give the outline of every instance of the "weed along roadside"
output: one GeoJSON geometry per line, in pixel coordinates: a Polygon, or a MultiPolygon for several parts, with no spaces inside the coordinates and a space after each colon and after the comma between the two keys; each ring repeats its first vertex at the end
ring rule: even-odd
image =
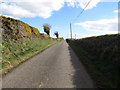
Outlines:
{"type": "Polygon", "coordinates": [[[86,69],[94,81],[96,85],[96,87],[103,88],[117,88],[118,86],[118,82],[119,76],[118,72],[119,60],[120,59],[119,54],[120,52],[118,48],[118,43],[120,36],[120,34],[112,34],[110,35],[106,35],[94,37],[85,38],[81,39],[68,39],[66,40],[67,42],[70,46],[75,52],[79,58],[80,60],[84,65],[86,69]]]}
{"type": "Polygon", "coordinates": [[[19,65],[32,57],[48,48],[55,44],[56,44],[63,40],[64,39],[59,39],[53,38],[46,34],[40,33],[40,31],[36,28],[29,25],[21,21],[11,18],[3,16],[0,16],[0,17],[2,20],[2,47],[1,45],[2,51],[2,62],[0,62],[0,64],[2,67],[2,72],[1,72],[3,75],[7,73],[18,66],[19,65]]]}
{"type": "MultiPolygon", "coordinates": [[[[9,72],[18,66],[22,63],[28,60],[34,56],[40,53],[53,45],[58,43],[61,41],[44,41],[44,44],[41,44],[41,42],[38,46],[34,46],[33,49],[30,49],[24,52],[20,52],[16,55],[18,56],[12,56],[7,59],[6,60],[5,62],[5,59],[4,60],[2,66],[3,68],[2,73],[3,75],[9,72]],[[38,49],[39,50],[36,49],[37,47],[38,49]]],[[[2,58],[7,58],[6,57],[2,56],[4,57],[2,58]]]]}

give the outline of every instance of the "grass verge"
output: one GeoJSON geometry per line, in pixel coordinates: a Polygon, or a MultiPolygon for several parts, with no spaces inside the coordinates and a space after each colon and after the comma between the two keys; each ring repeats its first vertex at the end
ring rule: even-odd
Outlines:
{"type": "Polygon", "coordinates": [[[12,42],[8,43],[4,42],[2,46],[2,59],[3,59],[1,64],[2,68],[2,74],[4,75],[9,72],[13,69],[20,65],[22,63],[29,59],[37,54],[38,54],[51,46],[60,42],[62,40],[52,40],[48,38],[35,38],[31,40],[25,40],[15,43],[11,41],[12,42]]]}

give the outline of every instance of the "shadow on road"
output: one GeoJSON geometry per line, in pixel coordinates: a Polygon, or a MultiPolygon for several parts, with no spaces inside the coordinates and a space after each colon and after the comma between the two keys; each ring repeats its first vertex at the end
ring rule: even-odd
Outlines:
{"type": "Polygon", "coordinates": [[[77,57],[74,52],[71,48],[70,46],[68,47],[71,58],[71,61],[74,68],[75,69],[74,74],[72,80],[73,78],[73,83],[76,87],[77,88],[94,88],[94,85],[92,80],[86,71],[84,67],[80,61],[77,57]]]}

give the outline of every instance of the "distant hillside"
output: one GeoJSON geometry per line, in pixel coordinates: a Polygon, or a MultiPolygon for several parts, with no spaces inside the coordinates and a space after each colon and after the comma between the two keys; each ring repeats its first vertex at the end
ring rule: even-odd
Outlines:
{"type": "Polygon", "coordinates": [[[113,88],[118,87],[118,81],[120,81],[119,76],[118,66],[120,65],[120,49],[119,45],[120,41],[120,34],[112,34],[110,35],[106,35],[91,37],[80,39],[75,39],[73,40],[67,39],[67,41],[69,44],[73,49],[76,53],[85,66],[88,71],[91,75],[91,76],[95,82],[98,88],[99,87],[113,88]]]}
{"type": "Polygon", "coordinates": [[[0,50],[2,50],[2,63],[0,59],[0,65],[2,66],[3,72],[1,73],[6,73],[10,70],[26,60],[40,52],[57,43],[61,41],[60,39],[55,39],[46,34],[40,33],[40,31],[36,28],[31,26],[26,23],[22,22],[22,21],[7,17],[3,16],[0,16],[0,32],[2,39],[2,44],[0,46],[0,50]]]}

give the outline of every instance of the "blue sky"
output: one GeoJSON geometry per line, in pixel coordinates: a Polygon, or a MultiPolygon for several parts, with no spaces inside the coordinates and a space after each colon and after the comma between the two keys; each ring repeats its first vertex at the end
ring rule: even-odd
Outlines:
{"type": "MultiPolygon", "coordinates": [[[[15,8],[20,8],[24,7],[23,10],[23,11],[28,14],[22,14],[20,17],[20,14],[15,14],[15,12],[8,10],[5,9],[5,4],[2,8],[5,10],[1,10],[2,13],[0,14],[13,17],[25,22],[31,25],[32,26],[36,27],[41,31],[39,32],[44,33],[44,31],[42,25],[46,23],[50,24],[52,26],[50,35],[55,38],[54,33],[56,31],[58,31],[61,37],[68,38],[70,38],[70,34],[69,25],[71,21],[72,23],[73,37],[74,39],[76,34],[76,38],[89,37],[89,36],[102,35],[106,34],[117,33],[118,27],[117,23],[118,15],[118,2],[100,2],[100,0],[97,0],[98,2],[92,3],[91,2],[89,7],[85,10],[81,16],[74,21],[74,20],[79,13],[81,12],[85,5],[89,0],[87,0],[85,4],[83,3],[85,2],[80,2],[76,5],[70,2],[62,2],[55,3],[57,5],[58,3],[58,7],[53,8],[53,5],[51,10],[47,8],[44,10],[48,10],[48,12],[46,11],[41,10],[42,14],[39,12],[37,16],[37,13],[42,7],[38,6],[36,12],[35,11],[36,15],[34,15],[25,11],[24,10],[24,9],[29,11],[30,9],[26,7],[30,7],[31,4],[25,7],[25,5],[20,2],[18,3],[10,2],[10,5],[8,5],[8,2],[5,2],[6,6],[7,8],[7,6],[11,8],[12,8],[12,5],[15,8]],[[82,3],[83,5],[80,4],[82,3]],[[60,3],[62,4],[59,4],[60,3]],[[14,5],[15,4],[17,5],[14,5]]],[[[51,7],[50,3],[52,4],[54,3],[49,2],[48,2],[50,6],[49,7],[49,8],[51,7]]],[[[20,9],[16,9],[16,11],[17,13],[17,10],[21,10],[20,9]]],[[[42,2],[41,6],[44,4],[42,2]]],[[[42,6],[44,7],[46,6],[42,6]]],[[[47,0],[46,1],[47,3],[47,0]]],[[[34,6],[33,7],[34,9],[34,6]]],[[[31,10],[32,12],[32,9],[31,10]]],[[[33,12],[34,14],[34,11],[33,12]]]]}

